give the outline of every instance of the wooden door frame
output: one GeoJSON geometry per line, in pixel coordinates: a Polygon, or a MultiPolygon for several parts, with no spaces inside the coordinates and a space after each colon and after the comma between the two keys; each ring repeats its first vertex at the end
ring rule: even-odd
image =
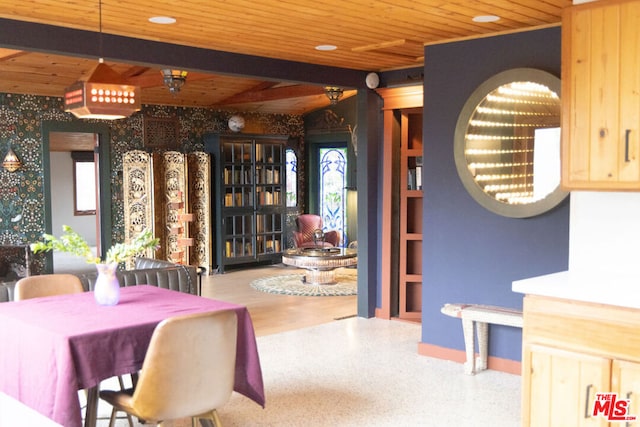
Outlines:
{"type": "MultiPolygon", "coordinates": [[[[100,253],[104,254],[112,245],[112,236],[111,232],[112,226],[111,180],[110,129],[108,125],[101,123],[71,122],[42,121],[43,160],[44,209],[45,233],[54,234],[52,228],[51,185],[50,176],[51,172],[50,155],[50,132],[73,132],[98,134],[98,145],[95,149],[98,159],[97,165],[99,173],[98,197],[99,201],[96,214],[99,215],[99,228],[98,232],[100,253]]],[[[46,272],[51,274],[53,266],[53,253],[47,252],[46,272]]]]}
{"type": "Polygon", "coordinates": [[[396,214],[399,201],[397,197],[398,181],[398,168],[394,166],[398,160],[400,131],[399,118],[399,110],[423,107],[423,86],[406,86],[406,87],[380,88],[375,91],[384,99],[383,114],[383,168],[382,177],[381,248],[381,305],[376,311],[375,316],[380,318],[389,319],[397,314],[397,285],[398,263],[397,258],[392,255],[397,253],[397,241],[398,219],[396,214]]]}

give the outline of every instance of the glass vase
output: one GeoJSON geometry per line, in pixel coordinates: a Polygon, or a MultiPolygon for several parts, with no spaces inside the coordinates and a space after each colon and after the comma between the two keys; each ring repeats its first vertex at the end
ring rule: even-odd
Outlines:
{"type": "Polygon", "coordinates": [[[98,274],[94,289],[94,298],[99,305],[110,306],[118,304],[120,295],[120,285],[116,272],[118,265],[117,263],[111,263],[109,264],[96,264],[98,274]]]}

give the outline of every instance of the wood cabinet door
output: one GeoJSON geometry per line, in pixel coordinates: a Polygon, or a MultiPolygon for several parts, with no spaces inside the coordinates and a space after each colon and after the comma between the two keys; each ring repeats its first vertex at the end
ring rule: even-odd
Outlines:
{"type": "Polygon", "coordinates": [[[640,159],[639,155],[640,137],[640,54],[637,48],[640,37],[640,1],[618,2],[602,6],[596,3],[568,9],[563,18],[563,61],[562,91],[563,113],[563,164],[562,185],[567,189],[591,189],[595,190],[640,189],[640,159]]]}
{"type": "MultiPolygon", "coordinates": [[[[612,364],[612,371],[611,388],[613,392],[617,393],[619,399],[630,399],[628,415],[634,415],[640,421],[640,363],[628,362],[629,361],[614,360],[612,364]]],[[[633,423],[619,424],[620,427],[624,426],[637,425],[637,421],[633,423]]]]}
{"type": "Polygon", "coordinates": [[[593,402],[596,393],[608,391],[610,386],[611,361],[605,358],[536,345],[526,344],[523,353],[523,404],[522,425],[532,427],[560,427],[573,426],[578,427],[607,426],[608,422],[604,417],[591,417],[593,402]]]}

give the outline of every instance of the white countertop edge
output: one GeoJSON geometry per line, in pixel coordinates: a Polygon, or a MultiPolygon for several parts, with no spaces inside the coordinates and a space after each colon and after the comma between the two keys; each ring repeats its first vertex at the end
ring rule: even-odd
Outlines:
{"type": "Polygon", "coordinates": [[[568,299],[578,301],[598,303],[624,307],[640,309],[640,277],[635,277],[631,275],[599,271],[595,272],[583,272],[579,273],[564,271],[556,273],[518,280],[512,282],[512,291],[519,293],[568,299]]]}

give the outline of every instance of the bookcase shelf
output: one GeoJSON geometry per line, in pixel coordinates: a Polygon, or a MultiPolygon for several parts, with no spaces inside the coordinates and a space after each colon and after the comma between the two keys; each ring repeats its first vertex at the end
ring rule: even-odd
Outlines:
{"type": "Polygon", "coordinates": [[[399,276],[399,305],[398,316],[404,320],[421,320],[422,270],[422,241],[423,237],[422,222],[423,201],[422,180],[422,108],[413,108],[400,111],[400,223],[399,244],[400,255],[399,276]]]}
{"type": "Polygon", "coordinates": [[[214,197],[216,262],[220,273],[224,272],[225,266],[235,264],[249,264],[269,261],[280,262],[285,236],[284,224],[285,218],[285,161],[284,152],[287,136],[251,135],[230,135],[208,134],[204,136],[205,150],[214,156],[214,197]]]}
{"type": "Polygon", "coordinates": [[[423,208],[422,168],[423,144],[422,138],[423,90],[422,85],[375,89],[384,100],[383,113],[383,139],[382,162],[383,172],[381,178],[382,189],[381,226],[380,244],[381,248],[381,264],[380,268],[381,282],[380,306],[376,311],[376,317],[387,318],[395,317],[411,321],[421,322],[422,300],[422,241],[427,232],[422,226],[423,208]]]}

